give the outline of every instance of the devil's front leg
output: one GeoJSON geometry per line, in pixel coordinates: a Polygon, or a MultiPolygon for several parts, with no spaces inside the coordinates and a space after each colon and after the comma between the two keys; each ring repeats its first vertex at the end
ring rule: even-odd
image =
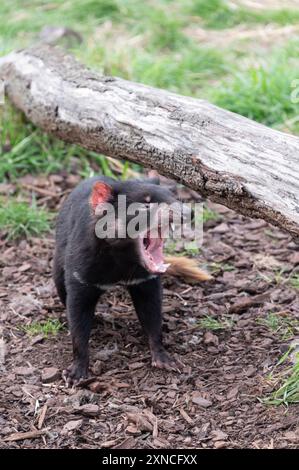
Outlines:
{"type": "Polygon", "coordinates": [[[130,293],[138,317],[144,331],[148,338],[152,359],[152,365],[159,368],[169,370],[178,370],[179,365],[166,351],[163,345],[162,338],[162,287],[160,278],[159,277],[143,282],[137,285],[130,286],[128,289],[130,293]]]}
{"type": "Polygon", "coordinates": [[[101,291],[94,287],[84,286],[75,281],[68,283],[67,290],[67,313],[69,328],[71,333],[73,352],[73,363],[64,373],[68,385],[72,385],[78,383],[81,379],[85,379],[88,375],[89,359],[89,350],[88,346],[91,329],[97,302],[101,294],[101,291]]]}

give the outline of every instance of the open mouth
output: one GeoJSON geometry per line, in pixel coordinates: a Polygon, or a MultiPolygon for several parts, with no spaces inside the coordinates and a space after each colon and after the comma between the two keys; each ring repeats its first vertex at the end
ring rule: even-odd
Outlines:
{"type": "Polygon", "coordinates": [[[143,262],[144,267],[151,273],[156,274],[164,273],[170,265],[165,263],[164,262],[163,247],[164,243],[161,232],[159,229],[159,233],[152,237],[149,231],[142,235],[138,239],[139,243],[140,255],[143,262]]]}

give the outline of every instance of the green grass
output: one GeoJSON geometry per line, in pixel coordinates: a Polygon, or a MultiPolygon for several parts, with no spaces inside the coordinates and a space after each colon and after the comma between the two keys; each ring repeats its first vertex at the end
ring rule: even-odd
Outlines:
{"type": "Polygon", "coordinates": [[[6,52],[8,48],[6,42],[8,39],[8,45],[23,42],[24,46],[28,44],[41,29],[45,25],[76,27],[76,29],[82,33],[87,33],[90,27],[94,27],[109,18],[116,18],[119,14],[119,9],[118,2],[113,0],[84,0],[84,2],[77,0],[54,0],[50,2],[46,2],[42,0],[32,0],[28,1],[16,0],[2,0],[0,8],[0,15],[1,19],[0,34],[1,42],[0,51],[6,52]]]}
{"type": "Polygon", "coordinates": [[[232,319],[233,318],[217,319],[211,316],[208,315],[204,317],[204,318],[200,320],[199,325],[201,328],[214,331],[220,330],[223,330],[232,328],[234,323],[232,319]]]}
{"type": "Polygon", "coordinates": [[[0,230],[7,233],[7,239],[16,239],[22,237],[39,236],[43,233],[49,231],[51,226],[50,221],[52,218],[51,214],[44,209],[38,208],[34,202],[31,205],[25,202],[19,202],[13,199],[6,201],[2,199],[0,209],[0,230]]]}
{"type": "Polygon", "coordinates": [[[47,338],[50,336],[56,336],[60,330],[61,331],[64,327],[64,324],[62,323],[57,319],[48,319],[47,321],[33,322],[29,325],[26,326],[22,326],[22,330],[24,330],[28,335],[33,336],[41,334],[45,337],[47,338]]]}
{"type": "Polygon", "coordinates": [[[164,250],[166,254],[171,255],[175,254],[177,256],[181,256],[194,257],[201,253],[201,249],[198,245],[198,241],[185,241],[183,247],[180,246],[179,251],[178,250],[176,241],[172,239],[168,239],[166,243],[165,248],[164,250]]]}
{"type": "MultiPolygon", "coordinates": [[[[290,347],[288,350],[279,361],[275,368],[276,369],[279,365],[284,365],[284,368],[276,379],[279,383],[278,388],[268,397],[262,400],[261,401],[269,405],[275,405],[277,406],[283,404],[287,406],[295,403],[299,403],[299,353],[293,353],[293,347],[290,347]],[[291,354],[293,355],[293,364],[287,364],[291,354]]],[[[273,379],[272,373],[270,379],[273,379]]]]}
{"type": "Polygon", "coordinates": [[[274,333],[279,334],[282,340],[286,340],[292,338],[295,334],[299,332],[299,322],[297,319],[287,315],[283,315],[276,313],[271,312],[264,318],[258,318],[257,323],[264,326],[274,333]]]}
{"type": "Polygon", "coordinates": [[[224,79],[218,88],[211,90],[210,95],[211,100],[219,106],[270,126],[276,126],[290,118],[296,116],[298,112],[298,104],[292,102],[291,97],[292,90],[291,83],[298,76],[296,64],[297,59],[292,58],[290,51],[283,48],[277,51],[269,58],[260,59],[240,70],[233,70],[229,79],[224,79]]]}
{"type": "Polygon", "coordinates": [[[134,53],[131,64],[131,71],[127,74],[125,78],[141,82],[145,84],[188,95],[198,95],[203,85],[207,80],[222,76],[228,70],[229,66],[219,52],[212,48],[204,47],[200,48],[189,45],[186,49],[179,51],[155,55],[147,51],[138,54],[134,53]]]}
{"type": "Polygon", "coordinates": [[[259,277],[264,280],[270,284],[276,284],[278,285],[283,284],[287,284],[291,285],[294,289],[299,289],[299,274],[294,274],[288,277],[283,266],[282,268],[278,266],[272,268],[273,272],[274,273],[268,274],[264,274],[260,272],[259,273],[259,277]]]}
{"type": "MultiPolygon", "coordinates": [[[[125,42],[119,41],[110,30],[103,33],[102,42],[92,41],[87,51],[85,42],[74,51],[82,62],[108,75],[118,76],[130,80],[188,95],[199,96],[202,89],[208,81],[223,77],[230,70],[230,62],[216,48],[198,45],[186,37],[179,47],[162,47],[163,41],[153,46],[152,42],[147,33],[137,36],[137,47],[128,45],[129,40],[135,41],[126,30],[121,29],[119,33],[125,35],[125,42]]],[[[182,34],[177,31],[177,35],[182,34]]]]}
{"type": "Polygon", "coordinates": [[[299,289],[299,274],[297,274],[292,277],[291,276],[290,282],[291,286],[297,289],[299,289]]]}
{"type": "Polygon", "coordinates": [[[216,262],[209,264],[208,269],[209,267],[209,271],[213,274],[213,273],[224,272],[229,272],[234,271],[237,269],[232,264],[228,263],[219,263],[216,262]]]}
{"type": "Polygon", "coordinates": [[[274,23],[282,25],[295,23],[299,21],[299,10],[283,8],[279,10],[264,9],[259,11],[241,7],[234,7],[226,0],[182,0],[178,1],[160,0],[148,2],[141,2],[137,0],[87,0],[83,2],[79,0],[54,0],[47,2],[40,0],[23,1],[19,0],[2,0],[0,8],[1,24],[0,33],[3,48],[6,48],[4,38],[15,43],[23,41],[25,46],[44,25],[62,25],[70,27],[74,27],[82,33],[86,34],[108,20],[118,23],[124,23],[135,35],[146,30],[153,46],[172,48],[185,43],[181,30],[185,25],[197,21],[198,16],[206,27],[218,29],[229,28],[243,23],[248,25],[274,23]]]}
{"type": "Polygon", "coordinates": [[[46,174],[58,172],[62,170],[69,172],[76,172],[85,177],[91,176],[95,172],[100,172],[107,176],[114,176],[106,159],[103,155],[90,151],[85,150],[75,145],[70,145],[42,132],[27,121],[21,112],[13,109],[10,105],[6,104],[4,108],[0,110],[0,182],[6,180],[15,180],[19,177],[29,173],[33,174],[42,173],[46,174]]]}
{"type": "Polygon", "coordinates": [[[198,211],[196,209],[195,214],[195,220],[198,224],[205,223],[209,221],[216,221],[221,219],[222,217],[219,213],[214,210],[210,208],[206,205],[204,203],[204,205],[200,207],[198,211]]]}
{"type": "Polygon", "coordinates": [[[214,221],[221,219],[222,217],[218,212],[206,206],[204,206],[203,209],[203,213],[202,215],[203,219],[203,223],[205,223],[211,220],[216,220],[214,221]]]}
{"type": "Polygon", "coordinates": [[[177,254],[177,245],[175,241],[175,240],[170,239],[168,240],[167,240],[165,245],[164,248],[164,252],[169,255],[177,254]]]}
{"type": "Polygon", "coordinates": [[[197,256],[201,251],[201,249],[198,245],[198,241],[196,240],[194,241],[189,241],[184,243],[184,247],[181,251],[182,256],[193,257],[197,256]]]}
{"type": "MultiPolygon", "coordinates": [[[[0,5],[0,55],[14,48],[24,47],[33,42],[41,28],[46,25],[63,25],[74,29],[82,34],[83,43],[73,47],[73,52],[81,61],[107,74],[115,75],[179,93],[208,99],[221,106],[272,126],[281,128],[287,121],[293,130],[299,133],[299,125],[295,120],[298,106],[290,101],[291,80],[297,77],[297,62],[298,40],[292,39],[283,47],[266,55],[257,48],[249,62],[246,53],[241,57],[224,43],[221,49],[206,46],[185,32],[185,28],[201,25],[211,28],[231,27],[238,24],[252,25],[273,22],[280,24],[292,24],[299,21],[299,11],[279,10],[254,10],[232,7],[229,2],[222,0],[184,0],[180,1],[154,0],[145,3],[134,0],[88,0],[84,2],[77,0],[68,1],[54,0],[48,3],[41,0],[22,1],[18,0],[3,0],[0,5]]],[[[46,135],[25,120],[21,114],[14,111],[6,104],[0,111],[0,181],[14,179],[27,173],[53,173],[62,170],[79,173],[84,177],[99,171],[109,175],[113,173],[105,157],[62,142],[46,135]]],[[[204,221],[211,220],[211,214],[204,214],[204,221]]]]}
{"type": "Polygon", "coordinates": [[[167,13],[167,10],[151,8],[148,12],[147,17],[147,25],[150,32],[149,48],[158,49],[177,50],[184,46],[188,46],[188,38],[183,34],[182,29],[184,25],[184,17],[167,13]]]}
{"type": "Polygon", "coordinates": [[[267,283],[272,284],[281,285],[281,284],[286,282],[285,272],[285,268],[274,267],[272,269],[273,271],[270,275],[259,272],[258,277],[259,277],[267,282],[267,283]]]}
{"type": "Polygon", "coordinates": [[[192,4],[190,10],[193,15],[197,15],[202,18],[206,27],[210,28],[219,29],[230,28],[243,23],[250,25],[255,24],[259,24],[276,23],[280,25],[283,25],[295,23],[299,21],[299,10],[290,10],[283,8],[279,10],[274,10],[264,9],[259,11],[251,10],[241,6],[240,7],[232,6],[227,0],[198,0],[190,3],[192,4]]]}

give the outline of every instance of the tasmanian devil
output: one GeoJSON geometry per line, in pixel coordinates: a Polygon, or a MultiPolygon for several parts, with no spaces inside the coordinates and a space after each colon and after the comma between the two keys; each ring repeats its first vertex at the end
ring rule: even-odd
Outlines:
{"type": "MultiPolygon", "coordinates": [[[[128,289],[140,322],[149,342],[153,366],[170,370],[177,367],[175,360],[170,357],[163,347],[161,330],[162,322],[162,290],[160,276],[168,267],[163,258],[163,235],[162,230],[163,220],[158,221],[158,230],[154,238],[148,228],[141,229],[136,237],[130,237],[126,232],[125,236],[118,236],[125,219],[124,213],[118,214],[111,224],[116,229],[112,236],[102,237],[97,233],[96,226],[107,214],[106,203],[118,210],[120,195],[125,199],[126,209],[133,203],[141,203],[146,210],[153,203],[173,204],[177,199],[171,189],[159,185],[157,179],[120,181],[101,176],[97,176],[84,181],[78,185],[64,202],[58,216],[56,230],[56,245],[53,269],[54,280],[60,299],[66,307],[73,348],[73,363],[65,373],[69,385],[87,377],[89,364],[88,343],[96,305],[101,295],[110,287],[116,285],[123,285],[128,289]]],[[[171,257],[172,265],[172,274],[181,274],[197,280],[208,280],[210,276],[196,268],[189,260],[171,257]]]]}

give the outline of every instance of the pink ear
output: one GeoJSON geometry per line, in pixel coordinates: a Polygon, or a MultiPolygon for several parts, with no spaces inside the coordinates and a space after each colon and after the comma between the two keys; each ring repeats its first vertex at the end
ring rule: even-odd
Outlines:
{"type": "Polygon", "coordinates": [[[108,201],[110,197],[112,192],[112,187],[107,184],[103,182],[96,182],[93,187],[91,196],[90,201],[91,205],[95,211],[97,206],[103,203],[108,201]]]}

